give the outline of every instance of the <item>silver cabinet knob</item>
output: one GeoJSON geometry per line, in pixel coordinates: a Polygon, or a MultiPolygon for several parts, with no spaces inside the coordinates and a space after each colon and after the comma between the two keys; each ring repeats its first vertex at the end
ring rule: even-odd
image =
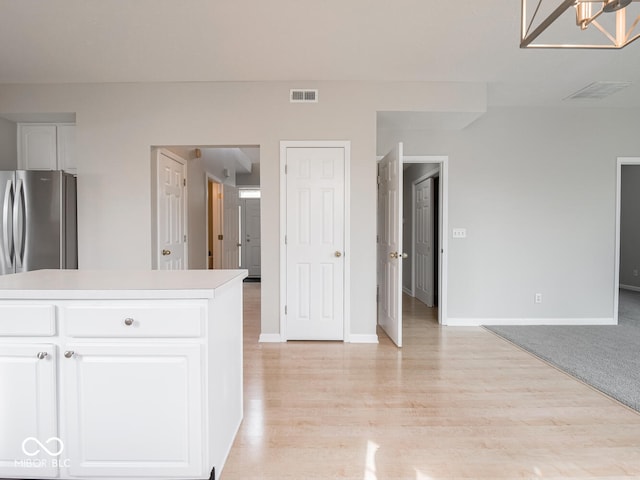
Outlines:
{"type": "Polygon", "coordinates": [[[337,251],[334,253],[335,257],[340,257],[342,256],[342,252],[338,251],[337,251]]]}
{"type": "Polygon", "coordinates": [[[75,354],[75,352],[73,351],[65,351],[64,354],[65,357],[68,358],[72,358],[75,354]]]}
{"type": "Polygon", "coordinates": [[[37,354],[37,358],[41,360],[46,358],[48,356],[48,352],[38,352],[37,354]]]}
{"type": "Polygon", "coordinates": [[[132,318],[127,318],[124,320],[124,324],[128,326],[130,326],[134,323],[134,319],[132,318]]]}

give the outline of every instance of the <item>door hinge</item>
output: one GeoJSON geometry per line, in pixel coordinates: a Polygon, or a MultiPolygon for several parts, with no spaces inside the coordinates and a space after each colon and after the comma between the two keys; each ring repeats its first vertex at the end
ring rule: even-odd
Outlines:
{"type": "Polygon", "coordinates": [[[286,175],[288,172],[288,167],[285,163],[284,171],[286,175]]]}
{"type": "Polygon", "coordinates": [[[285,235],[284,242],[286,246],[287,243],[287,235],[285,235]]]}
{"type": "Polygon", "coordinates": [[[184,242],[188,241],[187,240],[187,235],[184,235],[183,238],[184,242]]]}
{"type": "Polygon", "coordinates": [[[217,196],[218,199],[222,199],[223,197],[222,193],[218,193],[217,196]]]}
{"type": "Polygon", "coordinates": [[[187,184],[186,178],[184,179],[183,180],[183,186],[186,186],[187,184]]]}
{"type": "Polygon", "coordinates": [[[285,304],[284,310],[286,316],[288,312],[287,311],[287,306],[285,304]]]}
{"type": "Polygon", "coordinates": [[[376,235],[376,243],[379,243],[379,235],[376,235]]]}
{"type": "Polygon", "coordinates": [[[379,174],[377,177],[377,184],[380,185],[381,183],[381,177],[379,174]]]}
{"type": "Polygon", "coordinates": [[[219,235],[218,236],[218,240],[223,240],[223,235],[221,234],[219,235]]]}

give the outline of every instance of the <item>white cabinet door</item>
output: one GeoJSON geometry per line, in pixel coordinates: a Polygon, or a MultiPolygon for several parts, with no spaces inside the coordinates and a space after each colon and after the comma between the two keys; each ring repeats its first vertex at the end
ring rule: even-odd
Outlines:
{"type": "Polygon", "coordinates": [[[77,477],[172,477],[199,478],[207,475],[203,470],[205,452],[202,380],[201,345],[152,344],[66,344],[62,359],[64,420],[61,425],[71,463],[64,473],[77,477]]]}
{"type": "Polygon", "coordinates": [[[56,370],[55,347],[50,344],[8,345],[4,344],[0,346],[0,478],[43,478],[56,477],[58,471],[57,464],[66,455],[63,446],[57,438],[56,383],[56,370]]]}
{"type": "Polygon", "coordinates": [[[58,169],[62,170],[69,173],[76,174],[77,170],[75,146],[75,125],[57,125],[57,139],[58,169]]]}
{"type": "Polygon", "coordinates": [[[55,125],[38,125],[18,124],[18,169],[25,170],[57,170],[57,134],[55,125]]]}

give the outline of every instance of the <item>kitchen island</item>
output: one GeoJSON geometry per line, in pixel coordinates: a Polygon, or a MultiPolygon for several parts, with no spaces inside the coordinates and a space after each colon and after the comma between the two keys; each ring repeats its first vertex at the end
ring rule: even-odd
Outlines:
{"type": "Polygon", "coordinates": [[[246,270],[136,271],[44,270],[0,277],[0,478],[125,479],[207,479],[219,476],[242,419],[242,280],[247,274],[246,270]]]}

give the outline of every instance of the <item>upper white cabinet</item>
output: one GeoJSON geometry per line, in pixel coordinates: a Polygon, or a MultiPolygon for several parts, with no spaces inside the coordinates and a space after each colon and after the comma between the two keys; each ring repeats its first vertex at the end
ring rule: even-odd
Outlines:
{"type": "Polygon", "coordinates": [[[57,134],[57,169],[65,171],[73,174],[77,173],[75,145],[75,125],[69,124],[60,124],[56,126],[57,134]]]}
{"type": "Polygon", "coordinates": [[[75,124],[38,124],[18,123],[18,169],[25,170],[62,170],[75,174],[77,169],[75,159],[75,124]]]}

